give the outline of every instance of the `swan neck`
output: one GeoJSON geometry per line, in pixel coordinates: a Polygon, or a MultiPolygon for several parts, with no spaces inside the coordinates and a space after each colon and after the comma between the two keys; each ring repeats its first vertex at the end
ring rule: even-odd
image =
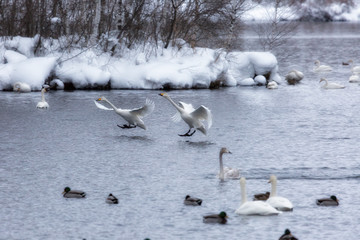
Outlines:
{"type": "Polygon", "coordinates": [[[41,92],[41,101],[44,102],[45,102],[45,96],[44,92],[45,94],[45,89],[42,89],[41,92]]]}
{"type": "Polygon", "coordinates": [[[247,202],[246,187],[245,182],[240,182],[241,192],[241,204],[243,204],[247,202]]]}
{"type": "Polygon", "coordinates": [[[117,109],[110,101],[105,98],[103,98],[103,101],[107,102],[114,110],[118,110],[117,109]]]}
{"type": "Polygon", "coordinates": [[[276,190],[277,192],[276,187],[277,183],[275,179],[274,181],[271,182],[271,190],[270,197],[276,196],[277,193],[276,190]]]}
{"type": "Polygon", "coordinates": [[[182,108],[178,106],[179,105],[175,103],[169,96],[165,96],[166,99],[180,112],[184,111],[183,110],[182,108]]]}
{"type": "Polygon", "coordinates": [[[219,178],[222,180],[224,180],[224,175],[223,162],[222,157],[223,153],[220,153],[219,157],[220,167],[220,173],[219,178]]]}

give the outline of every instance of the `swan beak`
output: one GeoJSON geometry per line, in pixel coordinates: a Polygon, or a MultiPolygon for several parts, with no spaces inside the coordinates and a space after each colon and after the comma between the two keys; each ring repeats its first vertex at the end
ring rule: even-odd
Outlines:
{"type": "Polygon", "coordinates": [[[165,94],[163,93],[158,94],[161,96],[162,96],[165,94]]]}
{"type": "Polygon", "coordinates": [[[99,98],[95,101],[101,101],[103,99],[99,98]]]}
{"type": "Polygon", "coordinates": [[[232,152],[230,151],[227,153],[232,154],[232,152]]]}

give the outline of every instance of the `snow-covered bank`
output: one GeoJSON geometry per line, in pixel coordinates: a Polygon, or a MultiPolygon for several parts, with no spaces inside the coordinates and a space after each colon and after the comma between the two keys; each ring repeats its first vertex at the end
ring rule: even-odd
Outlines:
{"type": "MultiPolygon", "coordinates": [[[[143,48],[131,51],[123,51],[121,58],[112,56],[108,53],[104,53],[93,48],[82,50],[78,49],[68,52],[55,51],[54,42],[52,48],[47,49],[44,57],[33,57],[33,51],[36,39],[18,37],[0,44],[0,52],[2,59],[0,66],[0,90],[11,90],[16,82],[28,83],[33,91],[40,90],[43,83],[57,86],[59,90],[64,88],[73,89],[165,89],[209,88],[219,86],[256,85],[265,85],[264,77],[269,81],[280,81],[277,59],[273,54],[266,52],[232,52],[228,54],[220,49],[215,50],[206,48],[191,48],[186,44],[182,42],[181,47],[177,46],[167,49],[160,48],[156,49],[157,54],[151,54],[143,48]],[[261,80],[255,82],[254,77],[261,80]]],[[[44,44],[45,47],[51,44],[44,44]]]]}

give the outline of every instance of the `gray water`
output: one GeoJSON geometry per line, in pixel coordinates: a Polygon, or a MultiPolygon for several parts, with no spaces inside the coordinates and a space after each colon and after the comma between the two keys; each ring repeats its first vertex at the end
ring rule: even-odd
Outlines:
{"type": "MultiPolygon", "coordinates": [[[[213,113],[213,125],[207,137],[198,132],[190,138],[182,138],[176,135],[187,131],[186,123],[174,123],[169,119],[176,111],[165,99],[157,95],[159,91],[51,91],[46,96],[51,109],[39,110],[35,107],[40,98],[40,92],[24,93],[0,92],[0,239],[143,239],[147,237],[153,239],[277,239],[287,227],[300,239],[343,239],[357,237],[360,218],[360,201],[358,195],[360,176],[359,157],[360,125],[359,84],[348,84],[349,68],[340,64],[349,59],[359,62],[358,48],[360,37],[343,25],[333,24],[335,36],[312,37],[304,30],[283,48],[284,52],[294,52],[286,60],[279,55],[279,72],[283,74],[295,67],[306,75],[301,84],[289,87],[284,80],[277,90],[269,90],[262,87],[241,87],[212,90],[188,90],[170,91],[169,95],[176,101],[192,103],[196,107],[202,104],[209,107],[213,113]],[[253,194],[271,190],[267,182],[270,175],[275,174],[278,178],[278,194],[291,200],[294,206],[293,212],[285,212],[277,216],[239,216],[234,213],[241,201],[239,180],[219,181],[216,177],[219,168],[218,153],[224,145],[234,154],[224,156],[224,165],[241,168],[241,175],[247,178],[247,194],[249,201],[253,194]],[[130,108],[142,105],[148,97],[156,103],[155,111],[144,120],[149,130],[135,129],[120,129],[115,125],[125,123],[113,112],[100,110],[95,107],[93,100],[103,95],[119,107],[130,108]],[[320,76],[312,72],[313,63],[316,58],[336,69],[326,78],[347,85],[344,90],[325,90],[320,88],[319,82],[320,76]],[[204,224],[201,219],[203,215],[225,211],[229,214],[228,225],[204,224]],[[61,194],[65,186],[86,191],[87,199],[64,199],[61,194]],[[340,207],[317,207],[315,199],[332,195],[339,197],[340,207]],[[202,198],[204,204],[200,207],[183,206],[183,198],[188,194],[202,198]],[[110,192],[119,198],[119,205],[109,205],[104,202],[110,192]]],[[[256,44],[249,38],[246,50],[257,50],[256,44]]],[[[323,28],[316,28],[316,36],[320,36],[323,28]]]]}

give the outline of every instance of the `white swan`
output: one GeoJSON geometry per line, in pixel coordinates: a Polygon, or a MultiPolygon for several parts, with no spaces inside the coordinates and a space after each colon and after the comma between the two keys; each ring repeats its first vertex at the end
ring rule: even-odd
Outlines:
{"type": "Polygon", "coordinates": [[[351,64],[351,70],[353,74],[359,74],[360,72],[360,66],[353,66],[353,60],[349,60],[348,62],[350,66],[351,64]]]}
{"type": "Polygon", "coordinates": [[[360,78],[358,74],[356,73],[352,73],[354,74],[349,77],[349,82],[352,83],[359,83],[360,82],[360,78]]]}
{"type": "Polygon", "coordinates": [[[25,93],[27,92],[31,92],[31,88],[29,84],[21,82],[16,82],[13,86],[13,91],[21,92],[25,93]]]}
{"type": "Polygon", "coordinates": [[[239,169],[232,168],[226,167],[224,168],[223,166],[223,162],[222,157],[224,153],[231,153],[227,148],[223,147],[223,149],[222,147],[219,154],[220,170],[220,171],[218,175],[217,176],[222,180],[224,180],[224,178],[237,179],[239,178],[240,174],[240,173],[239,169]]]}
{"type": "Polygon", "coordinates": [[[314,68],[314,72],[329,72],[333,70],[330,66],[326,65],[321,65],[320,61],[318,60],[316,60],[315,63],[316,67],[314,68]]]}
{"type": "Polygon", "coordinates": [[[325,81],[325,83],[322,87],[322,88],[327,89],[342,89],[346,87],[342,85],[337,83],[330,82],[329,83],[327,79],[323,78],[320,78],[322,79],[318,82],[321,83],[323,81],[325,81]]]}
{"type": "Polygon", "coordinates": [[[155,106],[154,102],[146,98],[146,102],[144,106],[139,108],[131,109],[125,109],[117,108],[108,100],[104,97],[101,97],[94,101],[96,106],[101,109],[106,110],[113,110],[125,120],[128,122],[128,125],[124,124],[123,126],[118,125],[118,127],[123,128],[134,128],[138,126],[143,129],[146,130],[146,126],[142,120],[142,118],[149,114],[153,111],[155,106]],[[104,101],[108,103],[112,108],[107,108],[96,101],[104,101]]]}
{"type": "Polygon", "coordinates": [[[285,77],[285,78],[288,83],[288,84],[293,85],[297,84],[298,83],[303,79],[304,75],[303,73],[297,70],[291,70],[285,77]]]}
{"type": "Polygon", "coordinates": [[[269,83],[268,81],[267,88],[270,89],[277,89],[278,88],[278,84],[274,81],[270,81],[269,83]]]}
{"type": "Polygon", "coordinates": [[[263,201],[247,201],[246,190],[246,181],[244,177],[241,177],[240,181],[242,202],[240,206],[235,212],[236,214],[243,215],[278,215],[280,212],[273,207],[267,203],[263,201]]]}
{"type": "Polygon", "coordinates": [[[179,102],[179,105],[174,102],[167,93],[160,93],[159,95],[167,99],[178,111],[172,118],[174,122],[178,122],[182,119],[188,124],[189,128],[188,132],[178,136],[191,136],[198,130],[202,132],[205,136],[207,134],[207,130],[211,127],[212,123],[212,118],[211,111],[206,107],[202,105],[195,110],[191,104],[187,104],[183,102],[179,102]],[[207,128],[205,126],[202,122],[202,121],[206,120],[208,124],[207,128]],[[192,128],[196,129],[190,135],[190,132],[192,128]]]}
{"type": "Polygon", "coordinates": [[[288,199],[283,197],[277,196],[276,190],[277,184],[277,179],[275,175],[271,175],[270,178],[269,183],[271,183],[271,191],[269,199],[266,202],[278,210],[283,211],[292,211],[293,209],[293,205],[288,199]]]}
{"type": "Polygon", "coordinates": [[[49,108],[49,104],[45,101],[45,95],[44,93],[48,91],[46,90],[50,87],[48,85],[44,85],[42,88],[41,93],[41,101],[39,102],[38,103],[36,107],[41,109],[45,109],[49,108]]]}

